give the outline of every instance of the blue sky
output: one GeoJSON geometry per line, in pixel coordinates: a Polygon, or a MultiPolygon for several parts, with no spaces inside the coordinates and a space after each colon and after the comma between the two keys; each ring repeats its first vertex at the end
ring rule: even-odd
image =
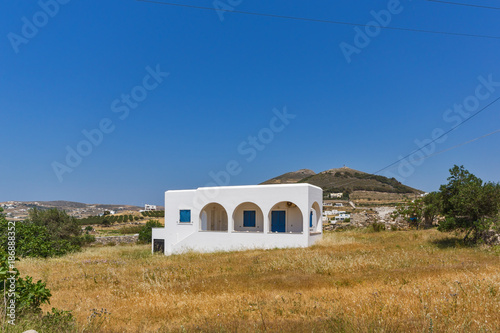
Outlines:
{"type": "MultiPolygon", "coordinates": [[[[67,200],[93,203],[162,204],[164,190],[194,188],[214,182],[212,175],[219,175],[218,183],[255,184],[285,172],[308,168],[317,172],[345,165],[366,172],[376,172],[418,148],[415,140],[424,141],[474,114],[500,96],[499,40],[390,30],[375,31],[347,60],[340,45],[354,45],[357,33],[352,26],[246,15],[226,11],[221,17],[214,11],[169,6],[129,0],[90,1],[66,0],[46,0],[8,2],[0,12],[0,96],[1,128],[0,200],[67,200]],[[465,103],[468,109],[461,112],[452,109],[465,103]],[[92,143],[81,131],[95,134],[92,143]],[[71,157],[67,162],[68,149],[80,155],[71,157]],[[229,162],[231,174],[225,174],[229,162]]],[[[500,36],[499,11],[418,0],[386,1],[250,1],[222,0],[216,3],[238,10],[366,24],[374,20],[372,12],[393,11],[383,24],[394,27],[500,36]]],[[[447,178],[449,167],[461,164],[484,180],[498,182],[500,132],[441,154],[427,156],[500,129],[500,100],[455,130],[419,158],[408,159],[381,173],[428,192],[437,189],[447,178]]],[[[183,4],[213,7],[214,1],[184,0],[183,4]]],[[[483,0],[481,4],[493,6],[498,2],[483,0]]]]}

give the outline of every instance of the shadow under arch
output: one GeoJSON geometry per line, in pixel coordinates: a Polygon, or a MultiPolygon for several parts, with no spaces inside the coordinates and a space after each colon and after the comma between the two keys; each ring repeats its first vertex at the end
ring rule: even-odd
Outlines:
{"type": "Polygon", "coordinates": [[[201,210],[200,215],[200,231],[228,231],[228,216],[226,211],[224,207],[217,203],[209,203],[201,210]]]}

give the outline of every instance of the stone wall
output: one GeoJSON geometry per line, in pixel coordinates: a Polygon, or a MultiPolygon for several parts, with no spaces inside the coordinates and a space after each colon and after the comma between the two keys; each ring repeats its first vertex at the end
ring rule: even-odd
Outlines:
{"type": "Polygon", "coordinates": [[[138,234],[133,234],[135,235],[117,236],[112,236],[96,237],[96,240],[94,244],[99,244],[106,245],[111,243],[120,244],[124,244],[133,243],[137,242],[138,238],[138,234]]]}

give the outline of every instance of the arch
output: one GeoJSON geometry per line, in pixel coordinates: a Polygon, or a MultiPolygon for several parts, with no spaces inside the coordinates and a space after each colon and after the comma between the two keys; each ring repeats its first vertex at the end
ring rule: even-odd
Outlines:
{"type": "Polygon", "coordinates": [[[264,219],[262,211],[260,207],[256,204],[252,202],[245,202],[238,205],[235,209],[233,215],[233,231],[243,231],[264,232],[264,219]],[[254,224],[252,227],[252,218],[253,217],[254,224]]]}
{"type": "Polygon", "coordinates": [[[201,210],[200,215],[200,231],[228,231],[228,216],[226,211],[224,207],[217,203],[209,203],[201,210]]]}
{"type": "Polygon", "coordinates": [[[270,210],[268,214],[269,224],[269,228],[268,232],[285,232],[298,233],[303,232],[303,227],[304,223],[302,211],[300,209],[295,203],[287,201],[283,201],[275,204],[270,210]]]}
{"type": "Polygon", "coordinates": [[[321,214],[321,210],[319,205],[318,202],[314,202],[310,210],[310,219],[309,226],[311,230],[316,231],[321,227],[322,229],[321,214]]]}

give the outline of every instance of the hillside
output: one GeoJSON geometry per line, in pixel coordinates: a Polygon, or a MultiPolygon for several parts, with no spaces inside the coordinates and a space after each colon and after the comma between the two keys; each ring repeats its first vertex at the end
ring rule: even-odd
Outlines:
{"type": "MultiPolygon", "coordinates": [[[[119,213],[133,211],[140,211],[141,207],[129,205],[105,204],[90,204],[68,201],[64,201],[28,201],[24,202],[20,201],[16,201],[0,202],[0,207],[4,208],[5,212],[4,212],[8,219],[13,220],[24,220],[28,215],[28,210],[32,208],[37,208],[42,210],[52,208],[57,208],[65,211],[70,215],[80,218],[89,216],[102,214],[105,210],[113,210],[119,213]]],[[[161,210],[162,206],[157,208],[161,210]]]]}
{"type": "Polygon", "coordinates": [[[290,172],[266,181],[260,184],[306,183],[321,187],[324,190],[325,194],[339,192],[348,193],[358,198],[368,200],[372,196],[373,200],[377,200],[375,193],[380,193],[379,197],[387,197],[386,193],[398,194],[394,199],[397,200],[406,195],[417,195],[423,193],[422,191],[405,185],[401,183],[394,178],[388,178],[383,176],[370,174],[357,170],[346,167],[342,167],[321,172],[317,174],[310,170],[304,169],[294,172],[290,172]],[[303,174],[306,177],[299,179],[303,174]]]}
{"type": "Polygon", "coordinates": [[[302,169],[300,170],[286,173],[277,177],[268,180],[262,183],[263,184],[287,184],[300,182],[303,179],[316,175],[317,174],[313,171],[308,169],[302,169]]]}

